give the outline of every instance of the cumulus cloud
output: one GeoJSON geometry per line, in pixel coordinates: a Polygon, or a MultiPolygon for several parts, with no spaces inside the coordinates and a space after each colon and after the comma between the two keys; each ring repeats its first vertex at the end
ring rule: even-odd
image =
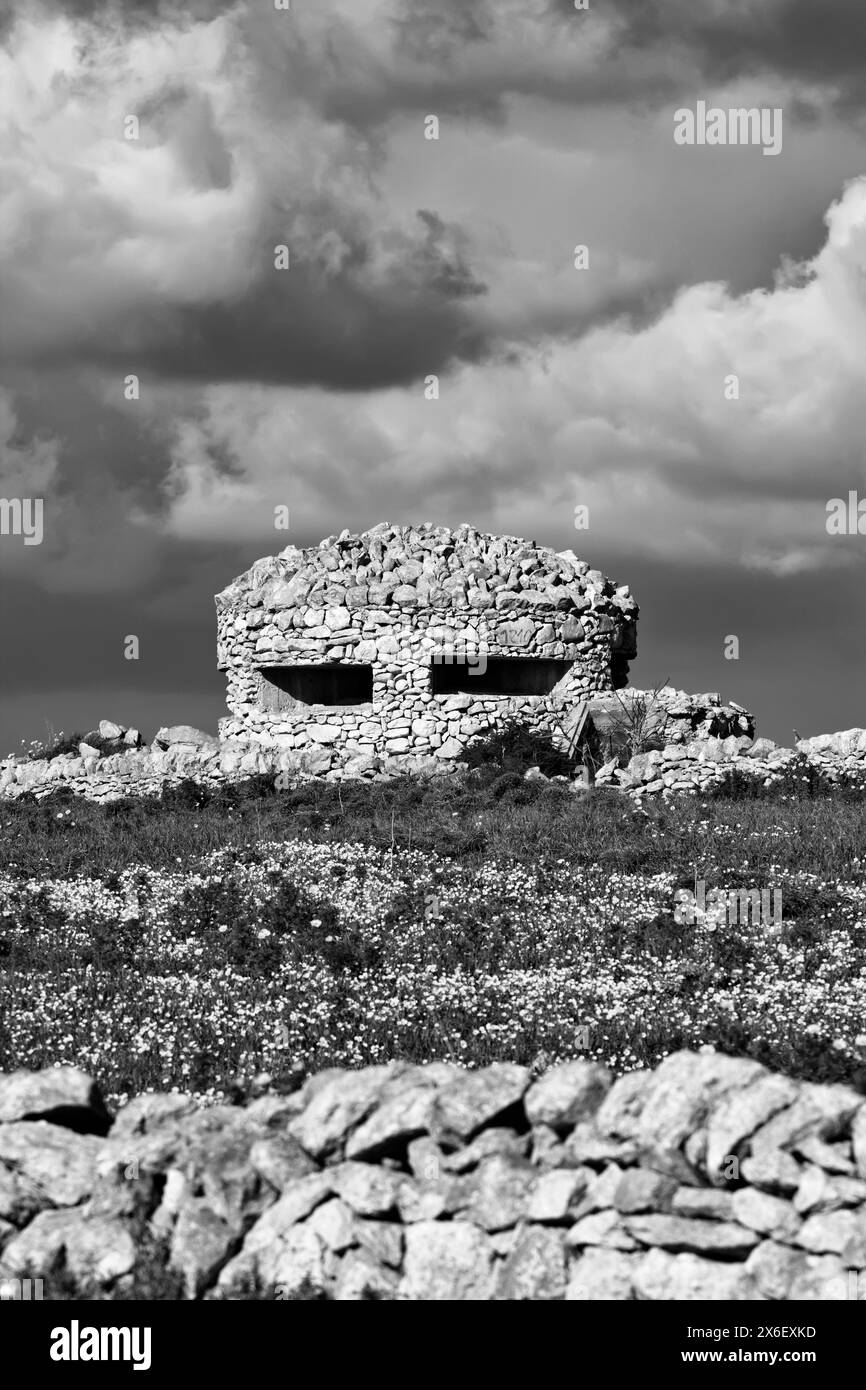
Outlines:
{"type": "Polygon", "coordinates": [[[258,58],[232,13],[173,27],[160,9],[163,24],[130,32],[106,26],[102,10],[97,21],[22,16],[0,56],[0,234],[4,312],[0,348],[8,359],[55,364],[70,358],[170,375],[371,384],[408,378],[460,354],[478,355],[483,339],[465,306],[484,289],[474,276],[457,231],[422,209],[411,218],[390,218],[376,190],[377,145],[350,127],[327,121],[291,82],[261,86],[258,58]],[[288,246],[290,269],[276,269],[276,247],[288,246]],[[138,139],[125,139],[129,116],[139,121],[138,139]]]}
{"type": "Polygon", "coordinates": [[[729,563],[781,575],[854,562],[856,542],[826,535],[826,502],[866,480],[861,440],[866,432],[866,365],[861,351],[866,321],[866,178],[852,182],[827,214],[827,241],[809,264],[781,266],[776,287],[734,296],[719,282],[686,288],[656,321],[637,330],[627,323],[600,326],[575,342],[553,338],[502,361],[462,365],[442,382],[439,401],[394,389],[358,395],[220,387],[208,392],[202,415],[185,417],[169,446],[173,462],[166,495],[167,527],[173,534],[264,537],[274,505],[284,502],[307,535],[383,515],[470,517],[494,529],[523,534],[569,528],[575,504],[590,508],[588,544],[603,551],[625,534],[633,551],[682,563],[729,563]],[[736,375],[740,399],[726,399],[726,383],[736,375]]]}

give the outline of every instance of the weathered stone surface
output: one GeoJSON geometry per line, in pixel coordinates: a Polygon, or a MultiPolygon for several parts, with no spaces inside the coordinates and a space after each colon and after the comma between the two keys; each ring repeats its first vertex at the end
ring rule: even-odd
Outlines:
{"type": "Polygon", "coordinates": [[[638,1161],[639,1149],[634,1141],[613,1139],[600,1133],[592,1123],[578,1123],[560,1146],[558,1162],[563,1165],[577,1165],[615,1162],[619,1164],[630,1164],[638,1161]]]}
{"type": "Polygon", "coordinates": [[[521,1230],[498,1272],[493,1297],[497,1299],[527,1301],[555,1301],[564,1298],[566,1287],[566,1251],[562,1234],[552,1230],[530,1227],[521,1230]]]}
{"type": "Polygon", "coordinates": [[[795,1272],[786,1296],[789,1301],[846,1301],[852,1298],[856,1301],[863,1301],[866,1296],[866,1281],[857,1278],[857,1270],[849,1269],[843,1260],[831,1255],[821,1256],[808,1256],[804,1268],[800,1268],[795,1272]]]}
{"type": "Polygon", "coordinates": [[[589,1169],[559,1169],[544,1173],[535,1181],[526,1210],[528,1221],[557,1224],[568,1222],[585,1192],[589,1180],[595,1176],[589,1169]]]}
{"type": "Polygon", "coordinates": [[[524,1158],[528,1150],[527,1136],[519,1134],[514,1130],[506,1127],[495,1126],[483,1130],[469,1143],[442,1158],[442,1166],[445,1171],[455,1173],[463,1173],[478,1165],[482,1160],[496,1154],[509,1155],[516,1158],[524,1158]]]}
{"type": "Polygon", "coordinates": [[[750,1275],[765,1298],[782,1301],[788,1298],[792,1283],[807,1272],[807,1257],[803,1252],[772,1240],[767,1240],[758,1245],[749,1255],[745,1263],[745,1270],[750,1275]]]}
{"type": "Polygon", "coordinates": [[[545,1124],[556,1130],[567,1131],[579,1122],[586,1121],[594,1115],[611,1085],[613,1077],[606,1067],[580,1059],[554,1067],[529,1088],[524,1101],[526,1114],[531,1124],[545,1124]]]}
{"type": "Polygon", "coordinates": [[[20,1070],[0,1076],[0,1123],[22,1120],[42,1119],[82,1133],[105,1135],[109,1130],[111,1119],[98,1088],[91,1078],[75,1067],[60,1067],[37,1072],[20,1070]]]}
{"type": "Polygon", "coordinates": [[[50,1296],[51,1274],[57,1267],[65,1267],[83,1291],[93,1287],[106,1287],[133,1269],[136,1257],[136,1245],[130,1232],[120,1222],[89,1216],[80,1209],[46,1210],[40,1213],[4,1249],[0,1258],[0,1280],[6,1277],[41,1277],[47,1280],[50,1296]]]}
{"type": "Polygon", "coordinates": [[[0,1166],[20,1175],[32,1189],[41,1194],[41,1206],[72,1206],[82,1201],[89,1193],[93,1183],[95,1164],[103,1149],[103,1141],[91,1135],[80,1134],[41,1120],[13,1122],[0,1125],[0,1166]]]}
{"type": "Polygon", "coordinates": [[[188,1299],[195,1298],[210,1285],[239,1242],[237,1234],[223,1218],[213,1211],[205,1198],[189,1197],[181,1208],[173,1231],[169,1263],[183,1275],[188,1299]]]}
{"type": "Polygon", "coordinates": [[[866,1104],[862,1104],[855,1113],[851,1127],[852,1149],[857,1172],[860,1177],[866,1179],[866,1104]]]}
{"type": "Polygon", "coordinates": [[[755,1232],[734,1222],[708,1221],[661,1214],[625,1217],[624,1225],[628,1234],[644,1245],[661,1247],[674,1252],[710,1253],[744,1257],[760,1241],[755,1232]]]}
{"type": "Polygon", "coordinates": [[[474,1072],[467,1072],[447,1083],[438,1091],[431,1119],[431,1132],[442,1140],[468,1140],[479,1130],[506,1116],[511,1109],[519,1105],[529,1085],[529,1073],[526,1068],[509,1063],[498,1063],[474,1072]]]}
{"type": "Polygon", "coordinates": [[[706,1169],[712,1180],[719,1180],[729,1156],[737,1154],[741,1145],[768,1120],[793,1102],[797,1094],[796,1083],[780,1075],[766,1074],[756,1076],[755,1080],[743,1089],[736,1089],[724,1096],[718,1105],[714,1106],[707,1125],[706,1169]]]}
{"type": "Polygon", "coordinates": [[[802,1170],[793,1157],[784,1150],[768,1147],[762,1149],[756,1154],[745,1159],[740,1166],[741,1175],[748,1182],[757,1187],[774,1193],[793,1192],[799,1185],[802,1170]]]}
{"type": "MultiPolygon", "coordinates": [[[[613,1136],[593,1118],[579,1121],[563,1142],[563,1129],[539,1120],[530,1129],[525,1100],[534,1084],[524,1068],[502,1066],[471,1073],[441,1062],[423,1067],[405,1064],[319,1074],[291,1094],[261,1075],[247,1104],[202,1106],[178,1097],[142,1097],[123,1108],[107,1137],[75,1132],[41,1118],[0,1121],[0,1277],[42,1277],[63,1268],[85,1299],[109,1288],[130,1289],[138,1262],[151,1258],[144,1235],[167,1243],[170,1268],[181,1273],[186,1298],[525,1300],[660,1299],[864,1299],[866,1289],[866,1182],[855,1174],[860,1096],[843,1088],[798,1083],[792,1099],[750,1075],[747,1128],[767,1109],[767,1096],[786,1101],[755,1133],[783,1118],[783,1130],[744,1159],[726,1189],[707,1163],[713,1128],[746,1151],[755,1136],[735,1133],[724,1114],[738,1074],[704,1053],[701,1066],[671,1058],[658,1069],[660,1114],[653,1114],[655,1074],[610,1087],[596,1114],[609,1106],[613,1136]],[[361,1159],[344,1153],[366,1126],[361,1159]],[[680,1162],[690,1173],[685,1183],[669,1170],[680,1162]],[[591,1163],[575,1163],[575,1152],[592,1153],[591,1163]],[[682,1083],[683,1096],[671,1095],[674,1077],[682,1083]]],[[[0,1092],[15,1112],[37,1095],[49,1114],[91,1114],[87,1078],[23,1075],[0,1092]],[[57,1095],[83,1104],[54,1106],[57,1095]]],[[[547,1096],[561,1095],[563,1072],[559,1068],[547,1096]]],[[[558,1099],[544,1113],[563,1126],[558,1099]]]]}
{"type": "Polygon", "coordinates": [[[253,1169],[265,1179],[277,1192],[282,1193],[292,1182],[316,1170],[316,1165],[299,1143],[290,1135],[276,1133],[255,1141],[249,1149],[249,1161],[253,1169]]]}
{"type": "Polygon", "coordinates": [[[796,1245],[813,1253],[835,1253],[841,1255],[846,1264],[859,1267],[866,1267],[866,1211],[854,1211],[846,1209],[815,1214],[806,1219],[794,1238],[796,1245]]]}
{"type": "Polygon", "coordinates": [[[802,1082],[793,1103],[772,1118],[752,1135],[751,1148],[754,1155],[767,1148],[790,1149],[800,1140],[814,1135],[821,1139],[832,1140],[847,1128],[862,1105],[862,1098],[847,1087],[835,1085],[816,1085],[802,1082]]]}
{"type": "Polygon", "coordinates": [[[422,1221],[407,1227],[405,1234],[404,1272],[398,1291],[398,1298],[428,1301],[486,1301],[492,1297],[494,1288],[493,1249],[487,1234],[468,1222],[422,1221]]]}
{"type": "Polygon", "coordinates": [[[154,743],[166,748],[178,744],[186,744],[200,747],[208,745],[216,745],[217,739],[213,735],[189,725],[178,725],[159,728],[154,738],[154,743]]]}
{"type": "MultiPolygon", "coordinates": [[[[303,549],[290,548],[256,563],[216,597],[218,664],[227,672],[229,717],[220,724],[222,736],[271,745],[289,725],[303,750],[321,738],[316,682],[310,678],[308,699],[286,698],[258,674],[273,665],[370,664],[373,669],[372,707],[380,726],[369,736],[375,754],[409,759],[418,751],[431,754],[444,767],[460,760],[477,729],[470,714],[448,722],[440,716],[464,708],[430,692],[430,656],[475,670],[479,654],[562,660],[567,664],[556,691],[566,709],[582,703],[588,691],[608,691],[620,683],[636,650],[637,607],[628,589],[605,579],[590,584],[588,566],[569,567],[569,562],[548,548],[514,538],[489,536],[466,525],[452,530],[427,523],[414,527],[385,524],[336,543],[303,549]]],[[[557,730],[557,715],[517,680],[510,700],[486,710],[486,725],[496,728],[517,709],[534,727],[549,733],[557,730]]],[[[358,730],[358,705],[333,703],[330,724],[338,733],[332,744],[339,767],[346,764],[346,745],[358,730]]]]}
{"type": "Polygon", "coordinates": [[[339,1199],[334,1197],[317,1206],[306,1221],[306,1228],[313,1231],[326,1249],[336,1254],[341,1254],[356,1243],[354,1216],[351,1208],[339,1199]]]}
{"type": "Polygon", "coordinates": [[[639,1299],[654,1301],[759,1301],[764,1297],[743,1265],[702,1258],[694,1254],[672,1254],[662,1249],[653,1249],[633,1265],[632,1279],[636,1295],[639,1299]]]}
{"type": "Polygon", "coordinates": [[[612,1163],[599,1172],[588,1184],[586,1192],[582,1198],[575,1214],[579,1217],[613,1207],[615,1196],[623,1173],[617,1164],[612,1163]]]}
{"type": "Polygon", "coordinates": [[[392,1072],[387,1066],[373,1066],[355,1072],[326,1075],[304,1109],[289,1125],[289,1131],[309,1154],[318,1159],[337,1153],[353,1127],[365,1119],[373,1108],[392,1072]]]}
{"type": "Polygon", "coordinates": [[[718,1190],[683,1186],[678,1188],[671,1199],[670,1209],[673,1214],[694,1218],[710,1218],[728,1222],[733,1216],[733,1203],[732,1194],[718,1190]]]}
{"type": "Polygon", "coordinates": [[[740,1093],[753,1081],[764,1075],[764,1069],[757,1063],[720,1054],[696,1054],[681,1052],[666,1058],[656,1070],[642,1109],[635,1136],[645,1152],[654,1156],[674,1158],[684,1141],[701,1126],[726,1094],[740,1093]]]}
{"type": "Polygon", "coordinates": [[[596,1113],[595,1124],[600,1134],[615,1139],[634,1139],[638,1133],[641,1113],[654,1085],[654,1073],[647,1069],[627,1073],[616,1080],[596,1113]]]}
{"type": "Polygon", "coordinates": [[[570,1267],[565,1297],[567,1301],[624,1301],[634,1298],[632,1277],[635,1266],[635,1257],[617,1250],[586,1248],[570,1267]]]}
{"type": "Polygon", "coordinates": [[[801,1219],[790,1203],[778,1197],[748,1188],[743,1188],[735,1191],[732,1198],[733,1216],[735,1221],[774,1240],[789,1241],[795,1237],[801,1225],[801,1219]]]}
{"type": "Polygon", "coordinates": [[[611,1207],[583,1217],[576,1221],[567,1234],[567,1245],[575,1250],[585,1246],[594,1246],[631,1251],[640,1248],[638,1241],[627,1231],[624,1218],[611,1207]]]}
{"type": "Polygon", "coordinates": [[[390,1301],[396,1298],[399,1281],[397,1275],[391,1270],[384,1268],[368,1250],[351,1250],[341,1260],[332,1297],[337,1301],[366,1301],[375,1300],[390,1301]]]}
{"type": "Polygon", "coordinates": [[[861,1179],[830,1175],[821,1168],[811,1165],[805,1168],[793,1201],[794,1210],[805,1216],[851,1206],[863,1206],[866,1210],[866,1183],[861,1179]]]}
{"type": "Polygon", "coordinates": [[[637,1213],[650,1211],[661,1212],[668,1210],[671,1199],[678,1186],[675,1180],[665,1175],[656,1173],[648,1169],[631,1169],[623,1173],[614,1193],[614,1205],[620,1213],[637,1213]]]}
{"type": "Polygon", "coordinates": [[[330,1170],[329,1177],[334,1189],[353,1212],[361,1216],[374,1217],[384,1217],[396,1213],[399,1192],[404,1180],[403,1175],[369,1163],[346,1162],[330,1170]]]}
{"type": "Polygon", "coordinates": [[[525,1216],[536,1176],[534,1168],[528,1161],[497,1154],[482,1161],[475,1170],[464,1179],[462,1185],[464,1196],[460,1203],[460,1214],[490,1232],[513,1226],[525,1216]]]}

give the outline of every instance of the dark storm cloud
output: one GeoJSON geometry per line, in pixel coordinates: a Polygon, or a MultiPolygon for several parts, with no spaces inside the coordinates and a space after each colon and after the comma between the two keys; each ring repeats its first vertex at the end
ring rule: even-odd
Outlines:
{"type": "MultiPolygon", "coordinates": [[[[136,351],[136,362],[161,376],[218,381],[234,380],[303,385],[313,384],[353,390],[406,383],[447,366],[453,358],[477,360],[489,346],[484,335],[463,313],[459,298],[438,291],[437,284],[393,286],[380,295],[364,289],[347,278],[324,287],[299,272],[290,280],[275,275],[261,281],[237,303],[169,310],[150,342],[145,324],[136,351]]],[[[110,345],[99,339],[83,347],[107,365],[114,356],[110,345]]]]}
{"type": "MultiPolygon", "coordinates": [[[[93,20],[115,24],[121,23],[131,27],[163,21],[175,22],[180,19],[200,20],[210,18],[231,8],[238,0],[51,0],[50,9],[54,12],[60,11],[73,19],[93,20]]],[[[19,0],[19,11],[47,12],[46,0],[19,0]]]]}
{"type": "MultiPolygon", "coordinates": [[[[207,381],[253,381],[360,389],[403,383],[442,369],[453,359],[477,360],[490,346],[490,335],[469,315],[468,304],[485,293],[455,240],[436,214],[420,211],[420,237],[393,247],[393,269],[385,275],[371,265],[374,249],[360,237],[339,272],[300,263],[283,272],[274,269],[274,241],[262,247],[261,270],[253,284],[229,300],[186,306],[155,300],[102,320],[77,317],[68,322],[63,333],[43,335],[32,360],[55,367],[71,360],[116,368],[119,361],[134,365],[137,374],[207,381]]],[[[21,360],[21,340],[9,324],[0,334],[0,349],[9,361],[21,360]]]]}
{"type": "MultiPolygon", "coordinates": [[[[866,73],[866,7],[861,0],[731,0],[710,6],[691,0],[608,0],[622,26],[617,41],[637,51],[678,44],[690,51],[702,75],[716,82],[766,74],[831,88],[842,102],[864,102],[863,78],[866,73]]],[[[560,15],[568,9],[567,0],[560,0],[555,9],[560,15]]]]}

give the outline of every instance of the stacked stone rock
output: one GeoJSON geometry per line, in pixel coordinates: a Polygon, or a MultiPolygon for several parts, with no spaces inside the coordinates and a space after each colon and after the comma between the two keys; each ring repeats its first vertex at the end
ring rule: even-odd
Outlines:
{"type": "Polygon", "coordinates": [[[318,748],[318,772],[349,763],[358,772],[372,756],[458,759],[468,741],[518,715],[528,726],[556,730],[561,713],[589,693],[625,684],[628,659],[635,655],[637,606],[629,593],[569,551],[559,552],[514,537],[486,535],[465,524],[455,530],[428,523],[415,527],[381,523],[358,536],[345,531],[305,550],[290,546],[275,557],[260,560],[218,596],[218,665],[227,672],[229,718],[220,721],[221,738],[255,740],[299,753],[318,748]],[[535,657],[573,662],[551,696],[492,696],[432,693],[430,663],[438,657],[474,660],[479,656],[535,657]],[[299,706],[278,713],[263,707],[260,668],[335,662],[373,665],[372,702],[360,707],[299,706]]]}
{"type": "Polygon", "coordinates": [[[747,736],[697,739],[687,744],[671,744],[660,750],[637,754],[621,769],[612,762],[600,770],[597,780],[600,785],[616,785],[637,800],[648,794],[665,796],[712,791],[734,771],[770,787],[792,772],[811,770],[842,786],[866,790],[866,730],[856,729],[830,735],[821,735],[799,741],[794,748],[777,746],[769,739],[753,740],[747,736]]]}
{"type": "Polygon", "coordinates": [[[622,735],[640,719],[645,734],[662,745],[686,744],[709,739],[744,738],[749,742],[754,736],[756,721],[752,714],[736,701],[723,702],[718,692],[692,694],[667,686],[651,691],[632,688],[592,696],[588,702],[589,711],[598,732],[602,735],[618,732],[622,735]]]}
{"type": "MultiPolygon", "coordinates": [[[[465,765],[462,761],[372,757],[361,767],[351,764],[323,771],[314,746],[301,757],[266,746],[219,742],[210,736],[180,725],[178,729],[160,731],[152,746],[121,755],[65,755],[49,760],[6,759],[0,763],[0,797],[13,799],[30,791],[39,799],[63,788],[97,803],[127,796],[158,795],[163,788],[189,779],[208,787],[259,775],[286,775],[289,785],[323,775],[327,780],[341,780],[359,776],[367,780],[385,780],[411,769],[422,775],[457,775],[465,765]]],[[[866,730],[852,730],[800,741],[795,748],[778,747],[766,739],[699,737],[689,744],[672,744],[659,751],[637,754],[622,768],[612,761],[598,771],[598,785],[619,789],[638,801],[646,795],[694,794],[711,791],[733,770],[771,786],[798,765],[814,769],[840,785],[866,790],[866,730]]],[[[584,790],[579,781],[572,789],[584,790]]]]}
{"type": "Polygon", "coordinates": [[[293,1096],[266,1089],[245,1105],[200,1107],[182,1095],[142,1095],[111,1120],[91,1079],[70,1068],[0,1077],[0,1281],[43,1278],[46,1299],[61,1269],[81,1297],[128,1289],[160,1239],[187,1298],[470,1300],[866,1300],[866,1098],[845,1086],[796,1082],[749,1060],[683,1051],[656,1068],[614,1078],[604,1067],[581,1059],[553,1067],[536,1079],[524,1067],[502,1063],[471,1073],[451,1064],[391,1065],[314,1076],[293,1096]]]}

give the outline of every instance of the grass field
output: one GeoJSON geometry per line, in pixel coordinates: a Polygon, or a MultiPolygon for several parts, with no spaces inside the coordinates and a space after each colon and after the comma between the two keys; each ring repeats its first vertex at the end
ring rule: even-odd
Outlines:
{"type": "Polygon", "coordinates": [[[795,783],[754,798],[681,799],[639,810],[614,791],[575,795],[558,783],[525,783],[516,769],[484,768],[451,786],[441,782],[313,783],[280,793],[264,778],[211,792],[187,783],[156,798],[98,805],[71,798],[23,799],[0,806],[0,1069],[74,1062],[95,1074],[114,1101],[149,1088],[177,1087],[210,1097],[233,1092],[262,1070],[299,1075],[330,1065],[356,1066],[396,1057],[466,1061],[558,1059],[586,1052],[619,1071],[653,1063],[676,1048],[708,1046],[751,1056],[797,1076],[850,1082],[866,1093],[866,878],[860,869],[866,809],[861,797],[807,795],[795,783]],[[676,920],[675,893],[697,880],[712,888],[782,889],[782,922],[676,920]]]}

